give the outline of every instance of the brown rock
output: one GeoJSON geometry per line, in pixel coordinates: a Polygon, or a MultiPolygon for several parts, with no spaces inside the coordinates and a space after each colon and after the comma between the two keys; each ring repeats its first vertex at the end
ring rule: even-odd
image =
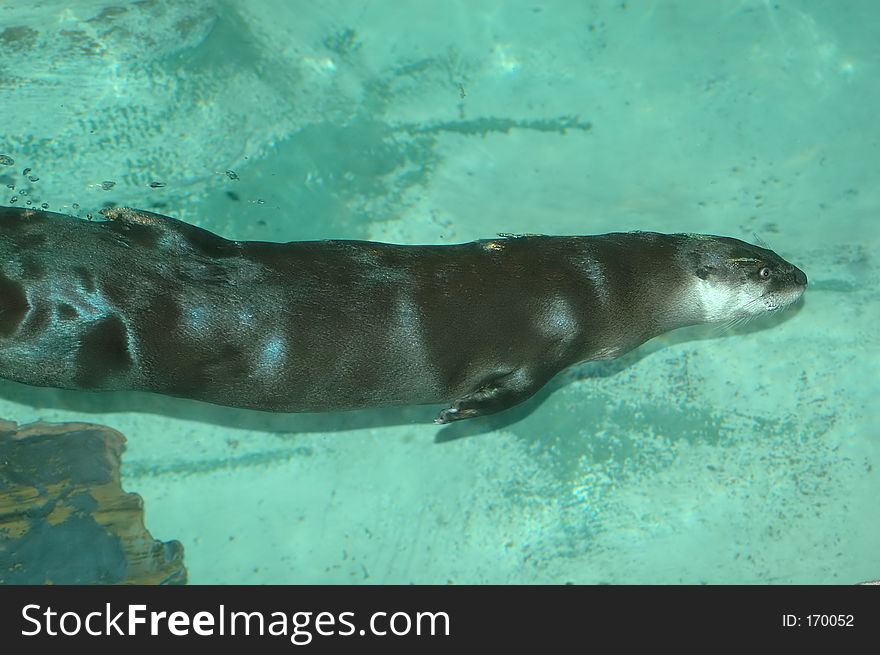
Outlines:
{"type": "Polygon", "coordinates": [[[136,494],[124,492],[120,484],[119,466],[125,440],[122,434],[104,426],[82,423],[47,424],[37,423],[19,427],[13,422],[0,420],[0,584],[183,584],[186,580],[182,546],[178,541],[162,542],[154,540],[144,526],[142,498],[136,494]]]}

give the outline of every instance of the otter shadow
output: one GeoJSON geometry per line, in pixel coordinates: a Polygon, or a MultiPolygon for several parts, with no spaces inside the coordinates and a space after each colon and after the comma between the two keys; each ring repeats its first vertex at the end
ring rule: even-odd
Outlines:
{"type": "Polygon", "coordinates": [[[28,386],[7,380],[0,380],[0,397],[29,407],[59,409],[84,415],[77,420],[89,420],[88,415],[103,415],[125,413],[149,414],[219,426],[287,435],[306,433],[341,432],[360,429],[423,423],[430,423],[436,413],[426,406],[404,406],[325,413],[277,413],[221,406],[193,400],[144,392],[126,391],[97,391],[93,392],[28,386]]]}

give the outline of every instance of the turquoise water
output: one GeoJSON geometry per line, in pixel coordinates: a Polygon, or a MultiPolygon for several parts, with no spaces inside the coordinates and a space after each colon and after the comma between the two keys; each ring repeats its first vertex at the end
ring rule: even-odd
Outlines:
{"type": "Polygon", "coordinates": [[[878,353],[880,94],[880,6],[875,2],[701,2],[392,2],[248,0],[0,2],[0,151],[16,161],[0,168],[4,204],[29,202],[84,217],[109,203],[167,213],[235,239],[363,238],[404,243],[450,243],[508,233],[588,234],[631,229],[712,233],[763,241],[810,276],[805,300],[781,316],[729,333],[693,329],[660,337],[620,360],[570,368],[525,406],[486,421],[445,428],[431,425],[438,407],[412,407],[330,414],[267,415],[136,393],[84,394],[0,382],[0,417],[17,421],[90,421],[113,426],[128,436],[122,484],[145,498],[147,526],[156,538],[183,542],[191,583],[256,583],[851,583],[880,577],[880,429],[878,353]]]}

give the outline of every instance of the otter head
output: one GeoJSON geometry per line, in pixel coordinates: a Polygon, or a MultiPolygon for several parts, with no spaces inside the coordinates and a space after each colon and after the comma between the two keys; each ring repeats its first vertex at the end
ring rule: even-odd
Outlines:
{"type": "Polygon", "coordinates": [[[805,273],[770,250],[728,237],[690,235],[695,239],[693,248],[688,251],[693,269],[694,292],[703,311],[705,322],[736,321],[752,318],[782,309],[798,300],[806,289],[807,279],[805,273]]]}

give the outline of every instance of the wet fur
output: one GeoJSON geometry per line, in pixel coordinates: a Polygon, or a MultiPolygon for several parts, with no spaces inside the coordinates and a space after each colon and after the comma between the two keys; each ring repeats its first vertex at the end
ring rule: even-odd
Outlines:
{"type": "Polygon", "coordinates": [[[760,304],[772,296],[781,308],[801,295],[807,280],[802,272],[769,250],[725,237],[635,232],[583,237],[515,236],[447,246],[407,246],[358,241],[330,241],[278,243],[232,241],[166,216],[125,209],[108,210],[106,220],[89,222],[55,213],[0,207],[0,376],[34,385],[81,389],[133,389],[186,397],[224,405],[275,411],[330,411],[395,404],[450,403],[437,419],[440,423],[498,412],[527,399],[562,369],[580,361],[613,358],[670,329],[707,322],[706,302],[737,304],[711,320],[737,321],[769,310],[760,304]],[[746,284],[756,297],[745,304],[722,295],[742,291],[746,284]],[[770,280],[755,278],[763,265],[774,270],[770,280]]]}

